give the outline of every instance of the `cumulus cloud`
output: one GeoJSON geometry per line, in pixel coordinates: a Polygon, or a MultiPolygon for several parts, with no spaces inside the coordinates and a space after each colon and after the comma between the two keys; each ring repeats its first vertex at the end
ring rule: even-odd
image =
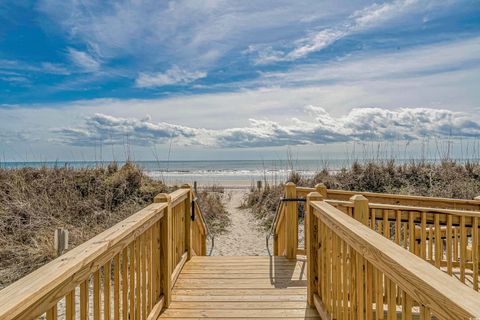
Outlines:
{"type": "Polygon", "coordinates": [[[187,84],[199,79],[203,78],[207,76],[207,72],[195,71],[191,72],[180,68],[177,66],[175,66],[163,73],[140,73],[136,81],[136,86],[142,88],[146,88],[159,87],[167,85],[180,84],[187,84]]]}
{"type": "Polygon", "coordinates": [[[87,118],[83,127],[65,128],[55,129],[60,141],[67,144],[79,146],[92,146],[100,143],[105,144],[119,144],[130,143],[136,145],[146,146],[156,143],[163,143],[167,141],[171,138],[185,138],[194,139],[198,134],[198,130],[182,126],[165,123],[153,123],[148,116],[143,119],[127,119],[101,114],[96,114],[87,118]]]}
{"type": "Polygon", "coordinates": [[[99,114],[87,118],[84,127],[64,128],[56,130],[62,142],[70,145],[87,146],[98,144],[121,144],[127,142],[134,145],[144,145],[162,144],[172,138],[184,145],[202,145],[211,147],[230,148],[265,147],[294,145],[323,144],[354,141],[364,141],[417,140],[425,137],[448,138],[470,138],[480,136],[480,122],[470,118],[464,113],[441,109],[423,108],[405,108],[394,110],[378,108],[354,108],[346,115],[335,118],[321,107],[307,106],[304,110],[310,114],[310,120],[293,119],[287,124],[266,120],[250,119],[250,126],[218,130],[189,127],[165,123],[154,123],[150,118],[140,119],[128,119],[99,114]]]}

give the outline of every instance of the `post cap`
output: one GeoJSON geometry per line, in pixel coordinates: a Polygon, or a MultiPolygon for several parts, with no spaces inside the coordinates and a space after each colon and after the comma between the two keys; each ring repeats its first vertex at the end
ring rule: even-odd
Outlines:
{"type": "Polygon", "coordinates": [[[168,194],[165,193],[161,193],[154,197],[154,203],[159,203],[170,202],[171,200],[171,196],[168,194]]]}
{"type": "Polygon", "coordinates": [[[285,185],[289,187],[296,186],[295,183],[291,182],[287,182],[289,183],[285,183],[287,184],[285,185]]]}
{"type": "Polygon", "coordinates": [[[323,196],[320,193],[316,192],[310,192],[307,196],[307,200],[312,201],[318,201],[323,200],[323,196]]]}
{"type": "Polygon", "coordinates": [[[349,200],[354,202],[357,201],[367,201],[368,203],[368,199],[364,196],[360,194],[355,194],[357,195],[353,195],[349,200]]]}

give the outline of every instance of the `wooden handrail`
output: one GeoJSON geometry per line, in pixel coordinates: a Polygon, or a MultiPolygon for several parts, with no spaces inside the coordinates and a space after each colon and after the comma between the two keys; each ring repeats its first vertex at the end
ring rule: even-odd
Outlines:
{"type": "MultiPolygon", "coordinates": [[[[383,273],[398,286],[422,306],[427,306],[434,315],[443,319],[467,319],[480,317],[480,294],[474,291],[418,257],[390,241],[386,241],[385,238],[353,218],[343,213],[324,201],[311,201],[308,205],[311,219],[319,219],[326,227],[371,264],[378,270],[383,273]]],[[[315,248],[308,248],[309,259],[315,256],[313,252],[315,248]]],[[[309,292],[316,295],[315,288],[310,288],[309,292]]],[[[321,280],[320,275],[310,274],[309,277],[317,277],[321,280]]],[[[309,241],[309,245],[317,243],[315,241],[309,241]]],[[[310,232],[309,237],[312,237],[314,232],[310,232]]],[[[327,243],[327,251],[331,249],[327,243]]],[[[309,261],[309,265],[316,262],[309,261]]],[[[307,284],[312,285],[310,279],[307,284]]]]}
{"type": "MultiPolygon", "coordinates": [[[[457,216],[480,217],[480,211],[449,209],[430,207],[425,207],[402,205],[388,204],[378,203],[374,203],[370,202],[369,207],[373,209],[393,210],[408,211],[423,212],[436,214],[435,213],[449,214],[457,216]]],[[[325,201],[330,204],[334,206],[353,207],[353,202],[345,200],[338,200],[326,199],[325,201]]]]}
{"type": "MultiPolygon", "coordinates": [[[[349,198],[354,195],[360,194],[368,198],[370,202],[388,204],[409,205],[413,206],[434,207],[449,209],[480,210],[480,199],[457,199],[438,197],[430,197],[410,195],[393,194],[358,191],[351,191],[331,189],[327,189],[327,199],[332,200],[343,200],[348,201],[349,198]]],[[[302,196],[306,196],[308,193],[318,191],[317,189],[308,187],[301,187],[297,186],[297,193],[302,196]]]]}

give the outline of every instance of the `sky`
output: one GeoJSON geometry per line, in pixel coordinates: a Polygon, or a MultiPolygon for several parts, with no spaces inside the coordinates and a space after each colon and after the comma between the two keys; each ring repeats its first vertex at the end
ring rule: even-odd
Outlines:
{"type": "Polygon", "coordinates": [[[477,145],[480,134],[480,0],[475,0],[311,1],[284,1],[280,0],[246,1],[213,0],[179,1],[3,0],[0,4],[0,161],[103,160],[122,160],[128,157],[136,160],[269,159],[283,158],[292,150],[301,158],[336,157],[362,146],[404,150],[409,145],[415,153],[427,142],[433,149],[446,140],[462,141],[462,145],[477,145]]]}

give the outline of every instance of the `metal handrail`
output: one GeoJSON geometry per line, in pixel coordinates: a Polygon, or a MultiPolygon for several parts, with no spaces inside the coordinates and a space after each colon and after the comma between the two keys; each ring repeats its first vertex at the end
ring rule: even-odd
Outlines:
{"type": "MultiPolygon", "coordinates": [[[[206,233],[206,237],[210,238],[211,242],[211,245],[210,250],[208,254],[210,257],[213,251],[215,242],[215,238],[213,234],[212,235],[207,224],[203,218],[203,211],[202,214],[201,218],[203,223],[205,227],[206,233]]],[[[193,189],[192,192],[194,196],[192,200],[192,221],[195,221],[196,217],[195,212],[195,203],[201,202],[199,201],[198,200],[198,196],[197,196],[195,191],[193,189]]]]}
{"type": "Polygon", "coordinates": [[[290,198],[280,197],[279,202],[276,208],[274,219],[271,224],[270,229],[266,235],[266,246],[269,256],[272,256],[270,251],[269,248],[269,240],[270,238],[273,234],[275,226],[279,217],[279,215],[280,209],[284,202],[294,202],[292,201],[300,202],[304,202],[307,200],[304,198],[290,198]]]}

